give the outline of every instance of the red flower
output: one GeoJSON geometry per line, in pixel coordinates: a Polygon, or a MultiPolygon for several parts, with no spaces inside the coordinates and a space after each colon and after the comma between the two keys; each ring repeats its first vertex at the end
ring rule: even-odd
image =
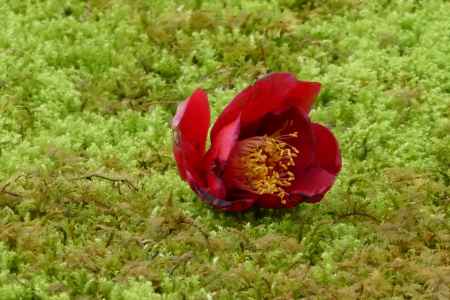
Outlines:
{"type": "Polygon", "coordinates": [[[255,206],[270,208],[294,207],[301,202],[318,202],[331,187],[341,168],[341,158],[338,143],[328,128],[310,121],[308,113],[320,89],[320,83],[299,81],[290,73],[273,73],[255,83],[238,94],[217,119],[210,132],[211,146],[205,153],[205,145],[210,123],[210,114],[207,96],[203,90],[198,89],[189,98],[179,105],[172,123],[175,132],[174,153],[180,175],[191,187],[203,201],[223,211],[243,211],[255,206]]]}

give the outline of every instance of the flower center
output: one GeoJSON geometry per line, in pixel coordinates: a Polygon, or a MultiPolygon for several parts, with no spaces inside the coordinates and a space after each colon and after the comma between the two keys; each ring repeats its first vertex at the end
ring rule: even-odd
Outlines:
{"type": "Polygon", "coordinates": [[[236,149],[229,161],[230,167],[233,172],[231,180],[241,188],[255,193],[260,195],[265,194],[271,194],[279,197],[284,205],[288,194],[284,188],[291,186],[295,179],[295,174],[289,170],[295,163],[294,159],[298,156],[299,150],[282,139],[298,137],[298,133],[296,132],[290,134],[282,136],[258,136],[246,139],[241,141],[236,145],[236,149]]]}

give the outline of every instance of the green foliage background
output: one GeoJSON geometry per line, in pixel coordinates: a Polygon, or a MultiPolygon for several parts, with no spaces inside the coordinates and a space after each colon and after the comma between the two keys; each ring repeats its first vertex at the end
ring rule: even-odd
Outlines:
{"type": "Polygon", "coordinates": [[[265,0],[91,0],[1,0],[0,11],[0,299],[300,299],[450,299],[450,119],[450,2],[443,0],[265,0]],[[238,91],[269,71],[293,71],[300,79],[320,81],[324,87],[311,115],[313,120],[327,124],[340,139],[344,168],[332,190],[319,205],[302,205],[290,211],[255,211],[241,215],[218,214],[200,202],[178,176],[171,155],[170,120],[178,103],[199,86],[208,90],[214,118],[238,91]]]}

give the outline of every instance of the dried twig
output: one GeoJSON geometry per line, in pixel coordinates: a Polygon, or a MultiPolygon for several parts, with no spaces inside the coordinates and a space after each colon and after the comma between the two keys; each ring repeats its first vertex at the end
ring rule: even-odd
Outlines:
{"type": "MultiPolygon", "coordinates": [[[[130,180],[123,178],[116,178],[108,177],[108,176],[96,173],[92,173],[79,177],[71,179],[74,180],[80,180],[84,179],[91,180],[94,178],[96,178],[112,182],[114,184],[118,183],[125,184],[128,188],[133,190],[137,192],[139,190],[130,180]]],[[[120,187],[119,190],[120,192],[120,187]]]]}
{"type": "Polygon", "coordinates": [[[337,215],[337,220],[345,218],[350,217],[356,216],[365,217],[369,219],[378,224],[380,223],[380,220],[379,220],[375,217],[367,213],[363,212],[353,211],[354,212],[344,213],[346,214],[337,215]]]}
{"type": "Polygon", "coordinates": [[[174,272],[180,265],[185,264],[194,257],[193,253],[190,251],[176,258],[176,262],[174,266],[170,269],[169,274],[170,277],[174,272]]]}
{"type": "Polygon", "coordinates": [[[22,196],[18,194],[10,191],[7,191],[6,188],[12,183],[8,182],[10,183],[6,183],[0,190],[0,193],[8,195],[15,197],[20,197],[22,196]]]}
{"type": "Polygon", "coordinates": [[[0,194],[5,194],[13,197],[17,197],[18,198],[23,196],[19,194],[14,192],[8,191],[7,189],[12,183],[13,182],[17,182],[20,178],[26,176],[22,174],[20,175],[15,177],[15,178],[8,181],[0,188],[0,194]]]}

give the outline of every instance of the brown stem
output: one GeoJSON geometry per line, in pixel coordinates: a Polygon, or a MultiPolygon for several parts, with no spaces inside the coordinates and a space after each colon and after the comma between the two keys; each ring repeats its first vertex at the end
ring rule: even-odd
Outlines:
{"type": "Polygon", "coordinates": [[[101,174],[95,173],[91,173],[93,174],[90,174],[79,177],[72,179],[73,180],[79,180],[84,179],[91,180],[94,178],[96,178],[112,182],[113,183],[121,183],[126,185],[131,189],[135,191],[137,191],[139,190],[132,182],[127,179],[123,178],[112,178],[101,174]]]}
{"type": "MultiPolygon", "coordinates": [[[[15,197],[23,197],[20,194],[13,192],[7,190],[7,187],[11,185],[11,181],[10,181],[6,183],[1,187],[0,192],[0,193],[9,195],[15,197]]],[[[17,181],[21,176],[16,177],[13,181],[17,181]]]]}

